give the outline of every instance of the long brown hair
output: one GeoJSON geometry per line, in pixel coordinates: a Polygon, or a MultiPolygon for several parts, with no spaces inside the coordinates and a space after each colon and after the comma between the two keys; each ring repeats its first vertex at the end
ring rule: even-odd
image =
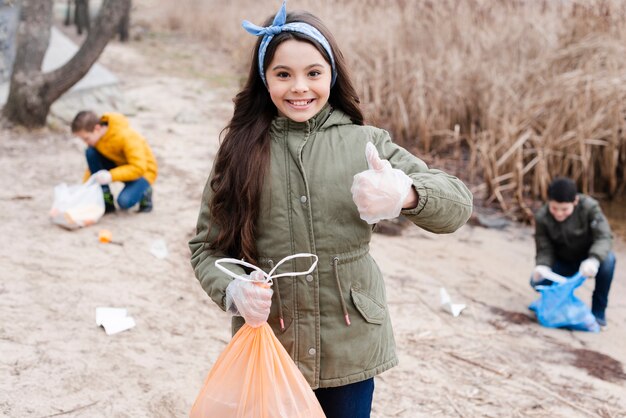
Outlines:
{"type": "MultiPolygon", "coordinates": [[[[210,184],[214,193],[210,205],[212,220],[219,229],[218,235],[211,244],[211,248],[218,250],[232,257],[242,258],[251,263],[258,263],[258,250],[256,246],[256,223],[259,215],[261,195],[269,164],[270,141],[269,130],[272,120],[277,114],[277,110],[271,99],[270,95],[260,76],[258,68],[258,52],[262,37],[259,37],[252,56],[248,78],[243,88],[234,98],[234,113],[229,123],[224,130],[225,134],[217,154],[213,169],[214,175],[210,184]]],[[[334,56],[337,78],[335,84],[330,91],[329,102],[332,107],[341,110],[348,115],[355,124],[363,125],[363,116],[359,106],[360,102],[349,76],[344,57],[331,34],[325,26],[318,18],[307,12],[292,12],[287,14],[286,22],[303,22],[315,27],[324,35],[330,45],[334,56]]],[[[279,44],[289,39],[293,39],[308,42],[315,46],[330,64],[330,60],[322,46],[310,38],[295,32],[282,32],[273,37],[267,49],[264,61],[264,69],[269,65],[279,44]]],[[[270,26],[273,16],[266,20],[263,26],[270,26]]]]}

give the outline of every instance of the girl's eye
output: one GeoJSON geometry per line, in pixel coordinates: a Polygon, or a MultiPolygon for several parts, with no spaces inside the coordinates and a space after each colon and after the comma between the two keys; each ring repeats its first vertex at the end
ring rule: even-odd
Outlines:
{"type": "Polygon", "coordinates": [[[313,70],[309,72],[309,76],[312,77],[316,77],[320,75],[322,73],[318,70],[313,70]]]}
{"type": "Polygon", "coordinates": [[[280,72],[276,74],[277,77],[282,78],[286,78],[290,75],[286,72],[280,72]]]}

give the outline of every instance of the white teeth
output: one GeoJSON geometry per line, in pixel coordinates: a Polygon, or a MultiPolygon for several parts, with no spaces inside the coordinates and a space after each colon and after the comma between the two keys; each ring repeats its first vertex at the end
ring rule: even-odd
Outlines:
{"type": "Polygon", "coordinates": [[[295,106],[305,106],[311,102],[311,100],[302,100],[300,101],[290,101],[291,104],[295,106]]]}

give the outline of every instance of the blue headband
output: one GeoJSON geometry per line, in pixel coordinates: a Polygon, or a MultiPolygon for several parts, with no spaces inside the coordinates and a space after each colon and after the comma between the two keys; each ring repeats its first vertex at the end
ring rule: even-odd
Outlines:
{"type": "Polygon", "coordinates": [[[318,29],[304,22],[293,22],[286,24],[286,0],[284,0],[282,5],[275,17],[271,26],[267,27],[259,27],[246,20],[243,21],[242,26],[248,32],[256,36],[263,36],[259,49],[258,56],[258,62],[261,79],[267,88],[267,83],[263,66],[264,61],[267,48],[274,36],[282,32],[295,32],[303,34],[318,42],[324,49],[330,58],[332,73],[331,87],[334,86],[337,76],[334,59],[331,48],[328,42],[318,29]]]}

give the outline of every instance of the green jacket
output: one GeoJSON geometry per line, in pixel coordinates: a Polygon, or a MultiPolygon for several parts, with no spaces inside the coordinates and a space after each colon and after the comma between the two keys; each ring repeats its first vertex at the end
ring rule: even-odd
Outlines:
{"type": "MultiPolygon", "coordinates": [[[[312,388],[341,386],[372,377],[398,364],[382,274],[369,252],[372,226],[361,220],[350,190],[354,175],[368,169],[365,154],[366,142],[372,141],[382,157],[411,176],[420,200],[416,208],[402,211],[403,215],[422,228],[437,233],[451,233],[467,222],[472,210],[472,195],[460,180],[439,170],[429,170],[425,163],[391,141],[386,131],[369,126],[355,126],[344,113],[327,106],[317,115],[305,123],[297,123],[281,117],[274,119],[271,128],[270,174],[262,195],[258,229],[257,246],[261,255],[259,267],[267,271],[284,257],[297,253],[314,253],[320,258],[316,269],[311,275],[277,279],[273,286],[274,291],[271,310],[268,322],[312,388]],[[348,311],[351,325],[345,324],[343,307],[348,311]],[[284,321],[284,330],[279,324],[281,315],[284,321]]],[[[211,220],[208,205],[213,193],[207,182],[202,200],[196,235],[189,243],[192,254],[191,261],[196,275],[207,294],[224,310],[225,290],[231,279],[214,266],[215,260],[233,255],[213,252],[208,245],[217,233],[215,224],[209,234],[211,220]]],[[[279,267],[277,273],[292,271],[306,271],[311,263],[306,259],[296,259],[289,265],[279,267]]],[[[233,317],[233,333],[244,323],[240,317],[233,317]]],[[[241,274],[245,273],[237,266],[232,266],[232,271],[241,274]]]]}
{"type": "Polygon", "coordinates": [[[535,219],[536,264],[552,267],[557,260],[562,260],[566,262],[578,263],[591,256],[602,262],[609,253],[612,247],[612,236],[609,224],[596,200],[583,194],[579,194],[579,201],[571,215],[562,222],[557,222],[550,213],[547,203],[536,212],[535,219]]]}

